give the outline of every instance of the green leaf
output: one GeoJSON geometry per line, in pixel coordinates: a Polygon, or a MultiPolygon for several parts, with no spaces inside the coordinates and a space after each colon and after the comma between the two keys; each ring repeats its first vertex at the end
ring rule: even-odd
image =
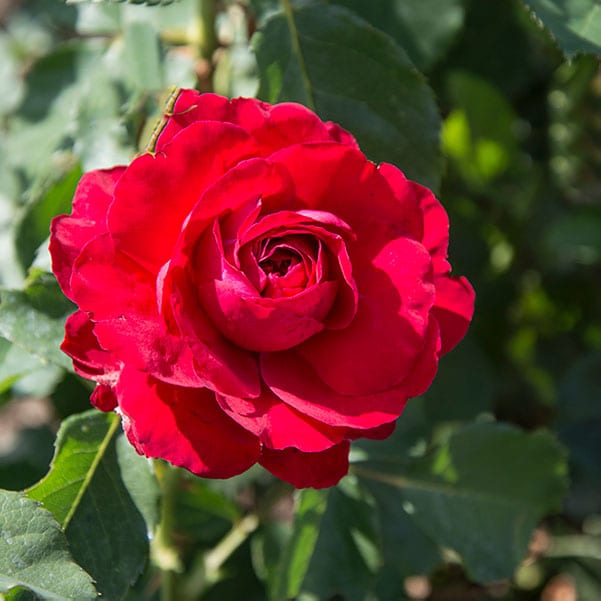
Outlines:
{"type": "Polygon", "coordinates": [[[374,499],[379,523],[383,557],[385,565],[393,569],[397,577],[407,577],[418,574],[429,574],[436,566],[442,562],[441,551],[434,537],[423,531],[408,512],[396,489],[386,484],[370,481],[368,489],[374,499]]]}
{"type": "Polygon", "coordinates": [[[6,592],[15,587],[25,587],[42,599],[54,601],[66,601],[74,599],[84,601],[97,599],[97,594],[90,578],[81,568],[74,563],[68,552],[67,543],[59,525],[48,511],[40,507],[33,501],[16,492],[0,491],[0,591],[6,592]]]}
{"type": "Polygon", "coordinates": [[[564,451],[552,436],[544,432],[525,433],[501,424],[482,423],[466,427],[425,457],[414,460],[410,465],[394,470],[390,462],[368,462],[355,465],[354,470],[364,481],[369,489],[369,479],[396,487],[398,492],[398,502],[424,534],[440,546],[455,549],[462,557],[469,576],[480,583],[511,577],[518,563],[524,558],[532,531],[543,516],[559,509],[567,486],[564,451]]]}
{"type": "Polygon", "coordinates": [[[145,91],[160,91],[163,87],[163,81],[159,43],[158,32],[152,25],[146,22],[134,21],[126,25],[124,33],[126,62],[130,81],[134,84],[136,88],[145,91]]]}
{"type": "Polygon", "coordinates": [[[17,226],[15,235],[17,254],[25,270],[29,267],[34,259],[38,248],[48,237],[50,221],[56,215],[69,212],[73,195],[78,182],[82,175],[81,167],[77,165],[55,183],[42,195],[27,207],[23,216],[17,226]]]}
{"type": "Polygon", "coordinates": [[[39,501],[52,512],[65,531],[73,556],[95,579],[99,591],[108,599],[121,599],[143,570],[148,554],[148,532],[156,522],[157,487],[149,471],[148,463],[137,455],[132,448],[126,449],[118,441],[120,436],[119,419],[115,414],[104,414],[94,410],[68,418],[63,423],[57,437],[55,454],[49,474],[27,492],[28,496],[39,501]],[[149,520],[148,527],[144,518],[149,520]]]}
{"type": "Polygon", "coordinates": [[[409,2],[405,0],[394,0],[370,2],[363,0],[335,0],[335,3],[350,9],[377,28],[389,34],[407,53],[415,65],[422,70],[431,67],[447,49],[463,22],[464,11],[463,0],[422,0],[409,2]],[[436,19],[431,17],[436,13],[436,19]]]}
{"type": "Polygon", "coordinates": [[[451,98],[455,107],[445,121],[442,134],[443,147],[446,154],[455,161],[463,177],[475,186],[480,186],[496,178],[506,171],[517,152],[517,141],[514,133],[516,120],[511,107],[497,89],[484,80],[465,72],[451,72],[448,77],[448,86],[451,98]],[[492,114],[496,115],[494,119],[490,119],[492,114]]]}
{"type": "Polygon", "coordinates": [[[66,318],[73,310],[73,306],[63,295],[53,277],[48,274],[37,274],[30,281],[28,286],[23,291],[11,290],[0,290],[0,335],[37,357],[68,369],[72,369],[70,359],[60,351],[59,347],[64,337],[64,323],[66,318]]]}
{"type": "Polygon", "coordinates": [[[346,478],[338,486],[330,491],[327,508],[322,520],[317,541],[301,590],[320,599],[330,599],[338,595],[347,601],[363,601],[366,597],[366,592],[375,584],[375,576],[381,564],[381,555],[376,517],[373,502],[357,484],[354,479],[346,478]]]}
{"type": "Polygon", "coordinates": [[[286,13],[279,13],[271,17],[253,39],[260,73],[259,97],[270,102],[293,101],[299,102],[314,110],[323,118],[339,123],[353,134],[368,157],[375,162],[393,162],[409,177],[433,188],[438,184],[441,166],[438,148],[439,118],[432,91],[401,49],[387,36],[343,8],[322,3],[293,10],[285,1],[286,13]]]}
{"type": "Polygon", "coordinates": [[[358,487],[354,479],[349,478],[342,481],[340,485],[327,491],[306,490],[300,493],[300,502],[291,536],[272,584],[270,599],[274,601],[282,601],[307,595],[311,598],[329,599],[339,595],[347,601],[361,601],[375,581],[375,575],[381,563],[380,549],[372,499],[358,487]]]}
{"type": "Polygon", "coordinates": [[[0,364],[0,395],[9,391],[15,396],[21,396],[39,398],[43,398],[52,394],[56,386],[65,373],[61,367],[48,363],[4,339],[0,339],[10,346],[0,364]]]}
{"type": "Polygon", "coordinates": [[[270,597],[271,601],[285,601],[298,595],[309,566],[320,531],[320,525],[327,506],[328,491],[320,490],[306,489],[298,493],[297,507],[292,536],[282,556],[279,568],[276,573],[276,577],[271,584],[270,597]]]}
{"type": "Polygon", "coordinates": [[[160,489],[153,471],[152,462],[145,457],[139,455],[123,434],[118,435],[115,442],[118,462],[123,482],[136,506],[143,517],[146,524],[148,533],[152,535],[158,523],[159,518],[158,503],[160,489]]]}
{"type": "Polygon", "coordinates": [[[593,53],[601,56],[601,6],[597,0],[525,0],[527,5],[531,8],[535,15],[550,32],[557,41],[565,54],[569,57],[579,53],[593,53]]]}

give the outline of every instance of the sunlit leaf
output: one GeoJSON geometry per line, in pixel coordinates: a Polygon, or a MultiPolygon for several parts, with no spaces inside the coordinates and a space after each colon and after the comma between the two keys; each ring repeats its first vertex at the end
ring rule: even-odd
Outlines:
{"type": "Polygon", "coordinates": [[[126,25],[124,32],[126,62],[129,72],[129,78],[138,89],[145,91],[160,91],[163,87],[163,80],[158,33],[154,27],[146,22],[134,21],[126,25]]]}
{"type": "Polygon", "coordinates": [[[67,542],[58,524],[49,512],[30,499],[17,492],[0,491],[0,591],[6,592],[15,587],[25,587],[42,599],[50,601],[68,601],[74,599],[85,601],[92,601],[98,597],[90,578],[72,559],[67,548],[67,542]]]}
{"type": "Polygon", "coordinates": [[[381,551],[378,538],[377,519],[372,500],[358,487],[352,479],[346,479],[329,493],[327,507],[321,522],[318,536],[307,571],[300,590],[319,599],[329,599],[338,595],[349,601],[362,601],[375,581],[375,576],[381,564],[381,551]]]}
{"type": "Polygon", "coordinates": [[[276,577],[271,584],[270,599],[276,601],[293,598],[299,593],[313,554],[320,531],[321,524],[328,501],[328,491],[307,489],[299,493],[294,525],[291,538],[282,556],[276,577]]]}
{"type": "Polygon", "coordinates": [[[120,423],[117,416],[92,410],[66,419],[57,437],[55,454],[49,474],[27,492],[28,496],[41,502],[56,518],[66,533],[70,548],[76,560],[94,577],[99,591],[109,599],[120,599],[142,572],[148,555],[148,529],[152,530],[156,521],[157,487],[146,460],[138,456],[130,445],[119,443],[120,423]]]}
{"type": "Polygon", "coordinates": [[[594,53],[601,56],[601,6],[597,0],[525,0],[526,4],[530,6],[536,16],[556,39],[566,55],[571,56],[578,53],[594,53]]]}
{"type": "Polygon", "coordinates": [[[447,442],[425,456],[404,467],[400,463],[397,473],[393,470],[394,463],[379,461],[375,454],[372,462],[358,463],[355,470],[369,489],[369,479],[386,484],[398,489],[398,504],[426,536],[442,547],[452,548],[460,554],[470,577],[478,582],[487,582],[510,577],[518,564],[524,558],[532,531],[543,516],[559,509],[567,487],[565,454],[552,436],[543,432],[528,434],[509,427],[492,423],[481,423],[467,427],[453,435],[447,442]]]}
{"type": "Polygon", "coordinates": [[[57,365],[71,369],[71,360],[59,350],[64,334],[64,323],[67,316],[73,312],[73,306],[63,295],[53,277],[46,274],[42,274],[32,280],[24,290],[0,290],[0,335],[34,355],[57,365]]]}

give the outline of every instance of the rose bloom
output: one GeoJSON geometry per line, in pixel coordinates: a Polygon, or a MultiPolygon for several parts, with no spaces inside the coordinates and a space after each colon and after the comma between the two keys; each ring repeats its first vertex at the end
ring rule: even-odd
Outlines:
{"type": "Polygon", "coordinates": [[[298,488],[333,486],[348,470],[349,441],[359,438],[386,438],[409,398],[424,393],[433,380],[439,359],[463,338],[473,312],[474,293],[466,279],[451,277],[447,260],[448,220],[444,209],[428,189],[405,178],[399,169],[387,163],[377,166],[365,158],[351,134],[295,103],[271,105],[252,99],[233,99],[184,89],[167,110],[153,150],[135,158],[130,165],[85,173],[77,188],[71,214],[53,219],[50,246],[54,271],[64,293],[80,307],[67,321],[63,349],[72,359],[77,373],[98,383],[90,400],[99,410],[119,412],[126,435],[140,454],[169,461],[203,477],[228,478],[257,463],[298,488]]]}

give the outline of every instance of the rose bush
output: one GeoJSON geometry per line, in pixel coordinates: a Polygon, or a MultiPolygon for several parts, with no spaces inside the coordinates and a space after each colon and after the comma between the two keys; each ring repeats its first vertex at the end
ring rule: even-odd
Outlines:
{"type": "Polygon", "coordinates": [[[297,487],[334,485],[348,470],[349,441],[361,437],[388,437],[408,398],[423,393],[433,380],[439,359],[464,336],[473,312],[474,291],[464,278],[451,277],[447,260],[448,222],[445,211],[429,190],[406,179],[396,166],[368,162],[351,135],[333,123],[325,123],[303,106],[287,103],[273,106],[251,99],[234,99],[182,90],[167,112],[153,151],[135,158],[129,166],[86,173],[77,188],[71,214],[53,220],[50,246],[54,272],[64,292],[80,309],[67,320],[63,350],[72,357],[76,372],[97,382],[91,402],[102,411],[119,411],[127,437],[142,455],[164,458],[201,476],[224,478],[240,473],[256,463],[297,487]]]}

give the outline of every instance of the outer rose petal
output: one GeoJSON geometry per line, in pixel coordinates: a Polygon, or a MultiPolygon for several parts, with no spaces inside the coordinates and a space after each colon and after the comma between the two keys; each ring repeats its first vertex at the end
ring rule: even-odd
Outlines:
{"type": "Polygon", "coordinates": [[[226,398],[218,396],[218,401],[222,409],[233,419],[247,430],[259,437],[265,446],[271,449],[280,450],[290,447],[306,452],[319,452],[330,448],[334,445],[339,443],[347,437],[347,431],[342,428],[334,428],[300,413],[282,401],[267,389],[258,398],[250,400],[231,397],[226,398]]]}
{"type": "Polygon", "coordinates": [[[214,94],[201,94],[194,90],[181,90],[171,112],[167,116],[167,122],[157,140],[155,151],[159,152],[181,130],[198,121],[214,121],[229,122],[240,126],[253,135],[260,145],[262,156],[266,156],[279,149],[300,142],[325,141],[335,141],[357,147],[354,137],[336,124],[324,123],[311,111],[302,105],[294,103],[283,103],[276,105],[270,105],[255,99],[239,98],[230,100],[214,94]]]}
{"type": "Polygon", "coordinates": [[[113,389],[109,386],[102,384],[98,384],[95,388],[90,398],[91,403],[100,410],[106,412],[112,411],[119,405],[113,389]]]}
{"type": "Polygon", "coordinates": [[[422,349],[413,362],[410,372],[403,382],[402,387],[404,394],[409,398],[421,395],[429,388],[436,374],[438,367],[438,360],[440,352],[440,335],[438,323],[436,319],[432,317],[429,322],[424,344],[422,349]]]}
{"type": "Polygon", "coordinates": [[[378,168],[378,172],[387,182],[399,205],[403,207],[403,224],[407,231],[417,240],[423,243],[424,231],[424,214],[421,206],[424,188],[407,179],[403,173],[395,166],[387,163],[381,163],[378,168]]]}
{"type": "MultiPolygon", "coordinates": [[[[308,208],[331,212],[351,226],[356,236],[347,246],[359,295],[359,305],[357,315],[347,328],[337,331],[324,331],[298,347],[326,384],[341,395],[365,395],[397,386],[405,377],[415,356],[422,347],[430,309],[434,300],[434,289],[431,279],[431,257],[422,245],[415,241],[415,220],[406,218],[406,207],[400,203],[389,182],[361,153],[351,148],[335,144],[308,144],[293,146],[272,155],[271,160],[285,166],[295,184],[297,197],[308,208]]],[[[415,210],[414,198],[410,209],[415,210]]],[[[385,168],[386,174],[393,168],[385,168]]]]}
{"type": "Polygon", "coordinates": [[[109,234],[102,234],[89,242],[83,249],[75,261],[71,283],[72,296],[81,309],[89,312],[95,321],[114,318],[127,314],[132,314],[157,316],[155,280],[147,271],[123,254],[116,251],[109,234]]]}
{"type": "Polygon", "coordinates": [[[76,373],[93,381],[109,384],[116,383],[121,366],[115,356],[100,346],[94,331],[94,325],[89,319],[86,313],[82,311],[77,311],[68,317],[65,326],[65,337],[60,349],[72,358],[76,373]]]}
{"type": "Polygon", "coordinates": [[[134,160],[120,180],[115,190],[115,199],[108,213],[108,228],[115,242],[115,247],[156,275],[162,266],[170,257],[186,217],[207,187],[239,162],[256,154],[258,149],[248,133],[231,124],[214,122],[201,122],[190,125],[156,156],[145,154],[134,160]]]}
{"type": "Polygon", "coordinates": [[[261,371],[264,381],[277,396],[301,413],[325,424],[337,427],[346,427],[354,429],[371,429],[394,420],[400,415],[408,398],[402,386],[377,393],[362,395],[341,395],[327,386],[319,377],[308,362],[295,350],[276,353],[266,353],[261,356],[261,371]]]}
{"type": "Polygon", "coordinates": [[[182,339],[168,333],[156,318],[141,317],[134,315],[125,315],[112,319],[100,321],[95,324],[95,333],[102,346],[108,349],[124,364],[148,373],[158,379],[175,385],[191,387],[205,387],[206,381],[195,370],[195,359],[191,351],[182,339]]]}
{"type": "Polygon", "coordinates": [[[415,182],[411,182],[413,189],[419,200],[420,206],[424,216],[424,234],[422,242],[433,257],[433,262],[434,272],[436,275],[449,273],[451,268],[447,260],[448,243],[449,235],[449,222],[447,213],[431,191],[415,182]]]}
{"type": "Polygon", "coordinates": [[[52,268],[64,293],[71,299],[70,281],[73,264],[85,244],[94,237],[106,232],[106,215],[113,198],[113,192],[115,185],[125,170],[125,167],[117,167],[107,170],[99,170],[90,172],[83,175],[76,189],[73,201],[71,214],[58,216],[52,220],[51,226],[50,251],[52,259],[52,268]]]}
{"type": "Polygon", "coordinates": [[[439,324],[442,346],[440,352],[441,356],[450,351],[464,336],[468,328],[473,315],[475,298],[475,293],[470,283],[465,277],[455,278],[448,276],[441,276],[435,280],[436,288],[436,301],[432,311],[439,324]]]}
{"type": "Polygon", "coordinates": [[[359,293],[359,303],[356,317],[345,329],[333,331],[324,331],[298,347],[298,351],[312,366],[321,379],[336,392],[345,395],[364,395],[387,390],[399,385],[409,374],[413,361],[423,346],[430,311],[434,298],[434,287],[431,281],[431,267],[429,255],[419,243],[405,238],[400,238],[389,243],[368,262],[372,252],[362,260],[356,257],[353,267],[359,293]]]}
{"type": "Polygon", "coordinates": [[[177,387],[162,383],[138,371],[125,368],[116,389],[125,431],[129,439],[139,452],[149,457],[160,457],[178,466],[183,467],[200,476],[215,478],[227,478],[245,471],[260,458],[260,441],[227,417],[218,406],[213,393],[206,389],[190,389],[177,387]]]}
{"type": "Polygon", "coordinates": [[[372,238],[374,225],[382,238],[382,245],[391,239],[407,236],[417,239],[415,228],[415,200],[403,204],[387,179],[373,163],[369,162],[361,152],[351,147],[330,143],[310,143],[291,146],[271,155],[270,161],[283,165],[294,183],[296,196],[303,208],[330,212],[349,225],[354,232],[358,241],[372,238]]]}
{"type": "Polygon", "coordinates": [[[297,488],[304,488],[309,487],[318,489],[333,486],[348,472],[349,463],[348,456],[350,446],[347,440],[321,453],[304,453],[293,448],[278,451],[264,448],[260,460],[261,465],[279,478],[290,483],[297,488]]]}
{"type": "Polygon", "coordinates": [[[169,271],[173,284],[173,291],[167,301],[171,311],[170,319],[175,322],[174,326],[178,331],[179,337],[193,353],[198,372],[207,382],[208,387],[222,394],[246,398],[259,396],[261,389],[256,356],[235,346],[222,336],[198,305],[197,291],[191,287],[191,279],[183,268],[178,267],[169,271]]]}

